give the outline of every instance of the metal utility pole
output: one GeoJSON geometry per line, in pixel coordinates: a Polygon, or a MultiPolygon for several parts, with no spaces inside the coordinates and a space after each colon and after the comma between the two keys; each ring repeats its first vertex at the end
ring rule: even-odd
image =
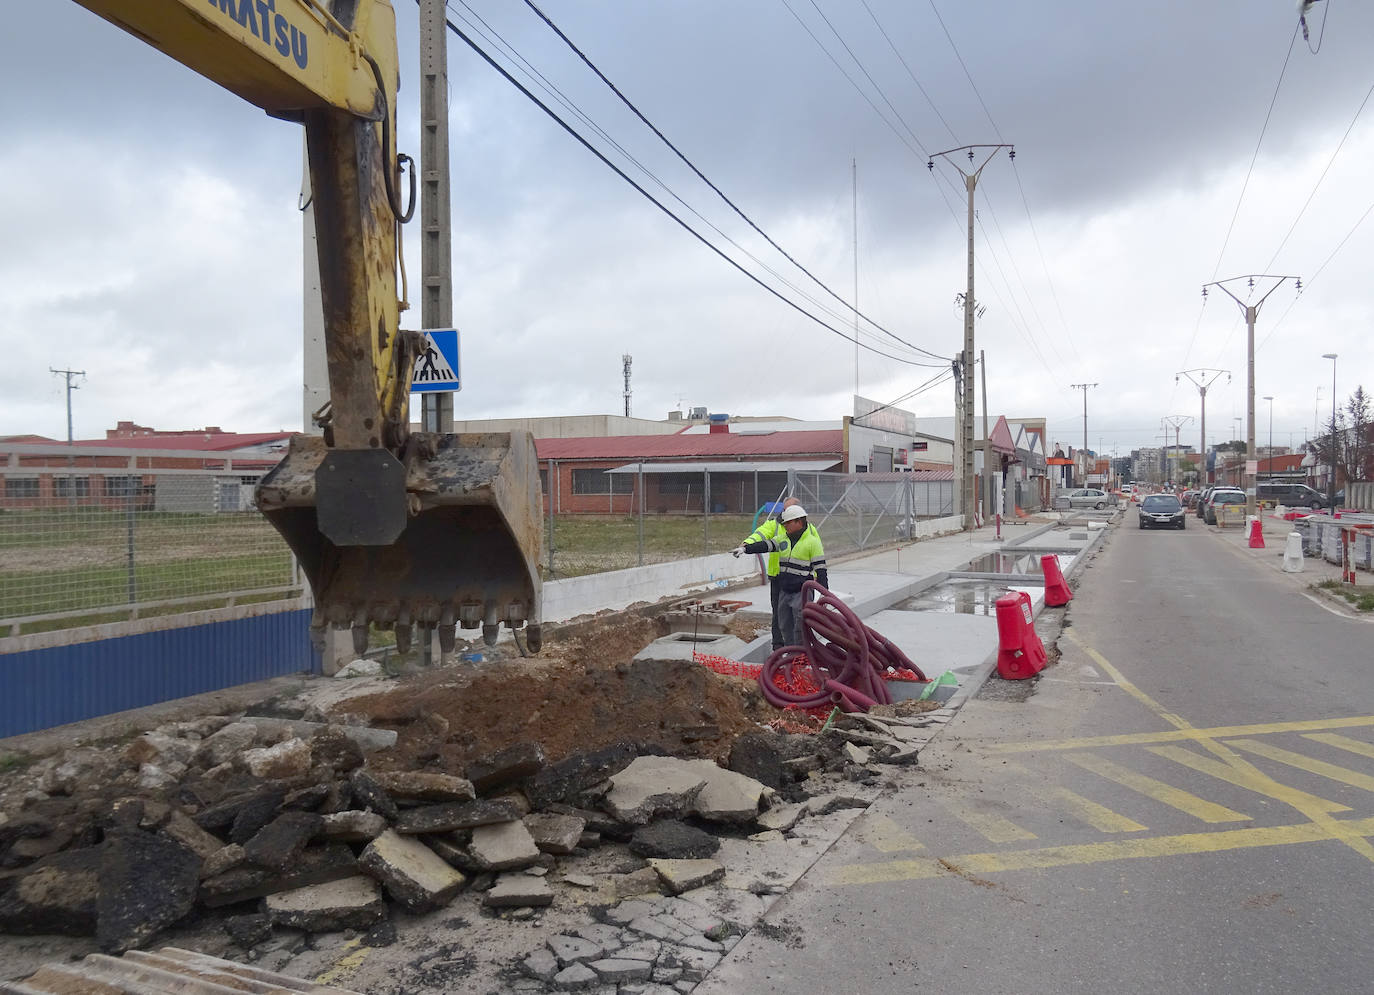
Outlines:
{"type": "Polygon", "coordinates": [[[1199,490],[1206,485],[1206,394],[1211,384],[1225,372],[1230,383],[1230,371],[1224,370],[1194,369],[1177,373],[1175,378],[1177,384],[1180,377],[1187,377],[1199,390],[1201,401],[1201,431],[1199,456],[1201,463],[1199,474],[1199,490]]]}
{"type": "MultiPolygon", "coordinates": [[[[1174,416],[1165,416],[1161,421],[1168,427],[1173,428],[1175,436],[1175,465],[1181,455],[1181,446],[1179,440],[1179,433],[1182,425],[1193,420],[1192,416],[1186,415],[1176,415],[1174,416]]],[[[1176,482],[1177,474],[1172,472],[1170,475],[1176,482]]],[[[1167,432],[1165,443],[1167,450],[1167,432]]]]}
{"type": "MultiPolygon", "coordinates": [[[[421,320],[423,329],[453,328],[452,308],[451,233],[446,10],[444,0],[420,0],[421,146],[421,233],[422,287],[421,320]]],[[[452,392],[434,392],[422,394],[422,429],[431,432],[453,432],[454,401],[452,392]]]]}
{"type": "Polygon", "coordinates": [[[73,377],[86,377],[85,371],[77,371],[65,369],[61,370],[50,368],[50,373],[64,376],[66,389],[67,439],[69,445],[73,444],[72,397],[72,390],[79,389],[79,385],[73,383],[73,377]]]}
{"type": "Polygon", "coordinates": [[[1217,286],[1229,295],[1243,311],[1247,324],[1247,432],[1244,481],[1247,495],[1246,512],[1248,517],[1256,514],[1255,478],[1249,469],[1250,460],[1255,456],[1255,433],[1254,412],[1255,390],[1254,355],[1255,349],[1254,338],[1255,324],[1259,311],[1267,297],[1287,280],[1292,279],[1298,292],[1302,289],[1301,277],[1261,274],[1250,274],[1203,285],[1202,292],[1205,299],[1208,286],[1217,286]],[[1254,290],[1256,280],[1273,280],[1274,284],[1252,305],[1242,300],[1225,285],[1240,280],[1245,280],[1250,291],[1254,290]]]}
{"type": "MultiPolygon", "coordinates": [[[[981,172],[1001,148],[1007,149],[1009,158],[1015,159],[1014,147],[1008,144],[965,146],[936,153],[928,160],[928,169],[933,171],[935,157],[943,158],[957,169],[963,177],[967,193],[967,288],[964,303],[964,345],[962,356],[966,374],[974,355],[974,324],[976,301],[974,290],[974,193],[981,172]],[[953,157],[953,153],[965,153],[969,163],[968,170],[953,157]],[[979,149],[987,151],[983,162],[974,168],[979,149]]],[[[959,437],[962,462],[961,473],[961,507],[965,531],[974,529],[975,490],[974,477],[972,380],[966,375],[959,421],[959,437]]]]}
{"type": "Polygon", "coordinates": [[[624,407],[624,414],[628,419],[631,415],[631,374],[632,356],[629,354],[622,354],[624,385],[623,391],[624,407]]]}
{"type": "Polygon", "coordinates": [[[1098,387],[1097,383],[1070,384],[1071,389],[1081,389],[1083,393],[1083,421],[1084,427],[1083,444],[1084,476],[1082,486],[1087,486],[1088,431],[1087,426],[1087,389],[1098,387]]]}

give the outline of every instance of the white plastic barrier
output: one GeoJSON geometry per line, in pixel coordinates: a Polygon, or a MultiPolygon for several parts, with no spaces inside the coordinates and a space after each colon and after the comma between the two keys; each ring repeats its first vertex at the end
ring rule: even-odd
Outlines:
{"type": "Polygon", "coordinates": [[[1282,563],[1282,567],[1285,572],[1302,572],[1304,564],[1303,539],[1301,533],[1295,531],[1288,534],[1282,563]]]}

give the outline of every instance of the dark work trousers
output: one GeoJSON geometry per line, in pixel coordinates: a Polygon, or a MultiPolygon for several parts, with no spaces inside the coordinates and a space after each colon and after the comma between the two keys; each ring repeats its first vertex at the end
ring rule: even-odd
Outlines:
{"type": "Polygon", "coordinates": [[[778,609],[775,614],[776,624],[780,627],[785,645],[803,646],[803,627],[802,612],[804,592],[799,590],[791,593],[784,591],[779,591],[778,609]]]}
{"type": "Polygon", "coordinates": [[[769,577],[769,585],[772,633],[772,649],[776,650],[786,645],[779,622],[780,577],[777,575],[769,577]]]}

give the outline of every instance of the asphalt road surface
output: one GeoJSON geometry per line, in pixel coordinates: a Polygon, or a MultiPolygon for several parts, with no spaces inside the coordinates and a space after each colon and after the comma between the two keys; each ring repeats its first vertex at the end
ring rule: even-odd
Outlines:
{"type": "Polygon", "coordinates": [[[827,853],[696,991],[700,993],[892,992],[1365,992],[1374,991],[1370,898],[1374,872],[1374,625],[1332,613],[1290,580],[1189,518],[1187,531],[1137,531],[1130,515],[1082,574],[1058,642],[1063,658],[1033,682],[989,682],[887,795],[827,853]]]}

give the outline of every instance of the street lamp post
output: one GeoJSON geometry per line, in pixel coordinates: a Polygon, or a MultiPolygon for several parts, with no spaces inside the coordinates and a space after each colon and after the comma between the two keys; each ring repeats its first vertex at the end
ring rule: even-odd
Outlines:
{"type": "Polygon", "coordinates": [[[1332,360],[1332,413],[1329,458],[1328,500],[1330,508],[1334,510],[1335,500],[1336,446],[1336,366],[1337,353],[1328,353],[1321,357],[1332,360]]]}
{"type": "Polygon", "coordinates": [[[1266,476],[1266,480],[1272,480],[1272,460],[1273,456],[1272,429],[1272,421],[1273,403],[1274,397],[1270,395],[1266,395],[1263,399],[1269,402],[1269,429],[1268,458],[1271,462],[1270,470],[1266,476]]]}

